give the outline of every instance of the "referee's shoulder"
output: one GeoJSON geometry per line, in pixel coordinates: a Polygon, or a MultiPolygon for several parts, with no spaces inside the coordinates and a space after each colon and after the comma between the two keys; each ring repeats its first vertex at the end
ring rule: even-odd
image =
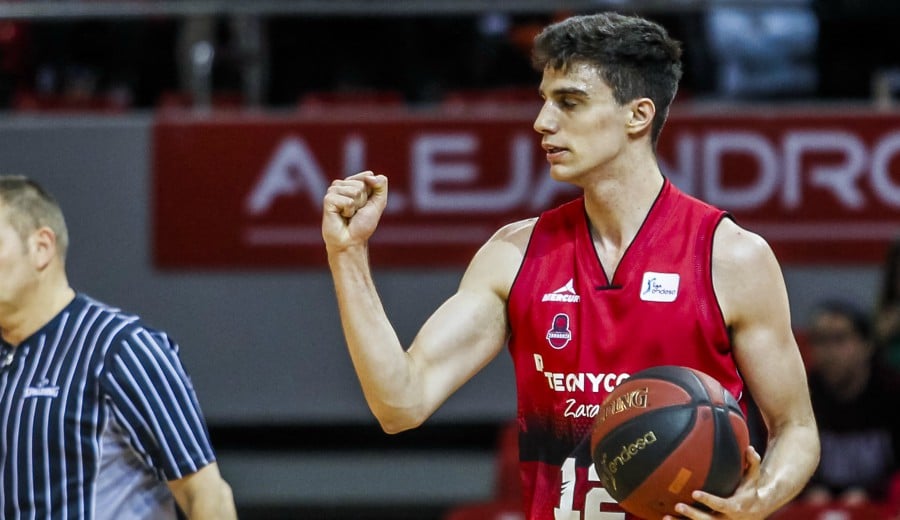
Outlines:
{"type": "Polygon", "coordinates": [[[85,296],[87,304],[95,307],[97,312],[102,315],[102,321],[106,324],[106,328],[112,336],[112,343],[120,348],[134,348],[139,346],[145,348],[156,348],[178,350],[177,344],[167,332],[146,322],[141,316],[131,311],[85,296]]]}

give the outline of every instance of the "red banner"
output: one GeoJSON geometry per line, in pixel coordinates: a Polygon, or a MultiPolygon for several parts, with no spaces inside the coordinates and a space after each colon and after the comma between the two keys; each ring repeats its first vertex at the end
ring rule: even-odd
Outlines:
{"type": "MultiPolygon", "coordinates": [[[[154,127],[154,190],[153,219],[155,263],[161,268],[274,268],[317,267],[326,265],[320,231],[321,199],[332,179],[368,169],[389,175],[390,204],[372,242],[373,263],[380,266],[462,266],[498,227],[513,220],[529,217],[578,194],[575,188],[550,180],[538,137],[531,128],[533,114],[505,114],[497,112],[476,117],[430,113],[298,116],[161,117],[154,127]]],[[[816,110],[792,111],[772,110],[673,113],[661,138],[659,153],[664,172],[682,189],[733,213],[740,224],[766,237],[784,263],[880,263],[889,243],[900,230],[900,114],[816,110]]]]}

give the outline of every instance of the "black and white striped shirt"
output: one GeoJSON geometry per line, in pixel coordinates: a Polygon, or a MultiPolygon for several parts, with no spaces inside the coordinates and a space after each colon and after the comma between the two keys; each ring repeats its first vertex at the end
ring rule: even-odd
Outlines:
{"type": "Polygon", "coordinates": [[[164,481],[180,478],[197,471],[214,460],[214,453],[195,393],[178,357],[178,346],[165,333],[146,326],[139,318],[80,294],[47,324],[13,350],[3,343],[4,352],[12,352],[12,357],[0,356],[0,467],[0,511],[4,520],[33,519],[100,519],[157,520],[176,518],[174,502],[164,481]]]}

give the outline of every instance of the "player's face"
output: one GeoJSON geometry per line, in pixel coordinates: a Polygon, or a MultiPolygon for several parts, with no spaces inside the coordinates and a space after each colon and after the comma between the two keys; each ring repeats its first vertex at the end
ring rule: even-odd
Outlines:
{"type": "Polygon", "coordinates": [[[5,312],[15,308],[21,297],[32,285],[36,277],[35,267],[31,259],[26,245],[19,234],[10,222],[8,208],[0,201],[0,311],[5,312]]]}
{"type": "Polygon", "coordinates": [[[630,107],[621,105],[615,101],[611,88],[602,80],[595,66],[582,63],[575,63],[563,70],[548,68],[544,71],[540,89],[544,103],[534,123],[535,130],[542,135],[542,144],[549,162],[551,175],[554,179],[579,184],[586,174],[600,171],[618,156],[627,142],[626,126],[630,112],[630,107]]]}

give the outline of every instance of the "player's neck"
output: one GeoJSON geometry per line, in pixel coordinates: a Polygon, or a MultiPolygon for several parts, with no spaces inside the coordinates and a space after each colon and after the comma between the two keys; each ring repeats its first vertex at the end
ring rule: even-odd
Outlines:
{"type": "Polygon", "coordinates": [[[30,291],[27,297],[18,302],[11,304],[4,304],[0,313],[0,329],[4,341],[10,345],[17,346],[31,336],[49,322],[75,298],[75,292],[69,285],[64,275],[56,275],[53,279],[37,284],[34,291],[30,291]]]}
{"type": "Polygon", "coordinates": [[[613,276],[621,259],[640,229],[663,186],[664,179],[658,169],[650,171],[635,171],[630,175],[619,176],[597,183],[590,191],[585,193],[585,208],[588,215],[593,244],[599,260],[608,277],[613,276]]]}
{"type": "Polygon", "coordinates": [[[655,166],[652,170],[624,172],[619,175],[613,176],[596,183],[585,191],[585,208],[596,240],[603,245],[617,247],[627,247],[640,228],[662,189],[664,178],[655,166]]]}

